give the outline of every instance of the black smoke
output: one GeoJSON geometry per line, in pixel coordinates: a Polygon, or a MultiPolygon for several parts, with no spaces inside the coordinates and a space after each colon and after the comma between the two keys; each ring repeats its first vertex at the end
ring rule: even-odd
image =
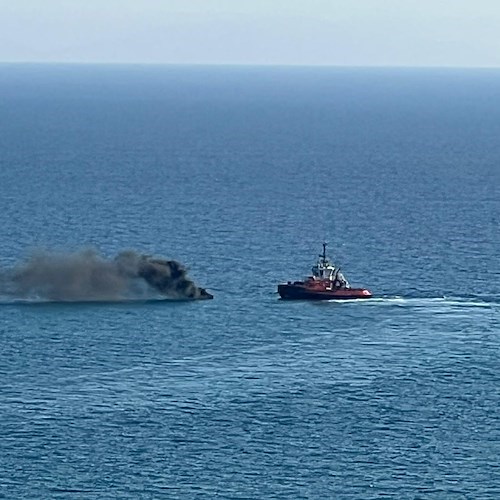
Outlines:
{"type": "Polygon", "coordinates": [[[183,300],[209,299],[214,297],[190,280],[183,265],[176,261],[155,258],[132,251],[121,252],[115,258],[109,259],[101,255],[95,250],[88,249],[70,253],[59,253],[44,251],[39,251],[30,256],[27,260],[10,269],[0,271],[0,295],[18,299],[37,299],[53,301],[110,301],[164,298],[183,300]]]}

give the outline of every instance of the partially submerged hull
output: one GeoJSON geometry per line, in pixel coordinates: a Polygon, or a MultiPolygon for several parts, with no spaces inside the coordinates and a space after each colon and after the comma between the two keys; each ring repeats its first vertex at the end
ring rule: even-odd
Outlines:
{"type": "Polygon", "coordinates": [[[335,289],[330,290],[326,289],[313,288],[304,283],[295,283],[293,284],[282,284],[278,285],[278,292],[281,298],[287,300],[341,300],[364,299],[371,298],[372,294],[369,290],[361,288],[335,289]]]}
{"type": "Polygon", "coordinates": [[[210,300],[214,298],[214,296],[203,288],[200,288],[199,291],[199,296],[195,297],[194,301],[195,300],[210,300]]]}

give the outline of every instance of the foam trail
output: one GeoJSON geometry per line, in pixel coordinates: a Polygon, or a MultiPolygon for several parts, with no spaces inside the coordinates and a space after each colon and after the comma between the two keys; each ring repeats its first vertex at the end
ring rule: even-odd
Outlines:
{"type": "Polygon", "coordinates": [[[374,297],[366,299],[358,299],[344,300],[334,299],[323,302],[326,303],[353,304],[362,304],[366,306],[392,306],[418,308],[433,308],[442,306],[457,307],[478,307],[487,308],[497,303],[491,300],[485,300],[479,297],[474,299],[467,297],[414,297],[392,296],[385,296],[381,297],[374,297]]]}
{"type": "Polygon", "coordinates": [[[114,259],[107,259],[91,248],[71,253],[59,253],[44,251],[39,251],[30,256],[27,260],[11,269],[0,270],[0,295],[14,300],[83,301],[115,301],[151,298],[155,296],[174,299],[203,299],[214,298],[206,290],[197,286],[187,276],[185,268],[178,261],[153,258],[131,250],[119,253],[114,259]]]}

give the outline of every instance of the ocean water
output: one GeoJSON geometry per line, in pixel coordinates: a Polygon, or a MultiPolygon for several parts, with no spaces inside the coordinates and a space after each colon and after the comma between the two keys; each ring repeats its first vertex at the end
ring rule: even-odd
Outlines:
{"type": "Polygon", "coordinates": [[[500,70],[486,70],[0,65],[0,267],[10,268],[40,248],[69,252],[91,247],[110,257],[125,248],[176,259],[188,266],[190,277],[215,295],[214,301],[83,304],[3,301],[0,306],[0,498],[193,498],[500,499],[500,70]],[[324,242],[353,285],[368,286],[376,298],[364,301],[315,303],[278,301],[277,283],[306,276],[324,242]]]}

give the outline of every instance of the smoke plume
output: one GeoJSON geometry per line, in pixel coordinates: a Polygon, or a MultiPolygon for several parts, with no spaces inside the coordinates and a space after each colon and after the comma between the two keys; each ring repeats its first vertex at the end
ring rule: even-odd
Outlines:
{"type": "Polygon", "coordinates": [[[42,251],[36,252],[26,261],[10,269],[0,271],[0,295],[18,299],[37,299],[55,301],[101,301],[134,300],[157,298],[186,299],[208,299],[214,297],[205,290],[197,286],[187,277],[185,268],[177,261],[160,259],[140,254],[134,251],[125,251],[120,253],[113,259],[107,259],[94,250],[83,250],[73,253],[57,253],[42,251]]]}

